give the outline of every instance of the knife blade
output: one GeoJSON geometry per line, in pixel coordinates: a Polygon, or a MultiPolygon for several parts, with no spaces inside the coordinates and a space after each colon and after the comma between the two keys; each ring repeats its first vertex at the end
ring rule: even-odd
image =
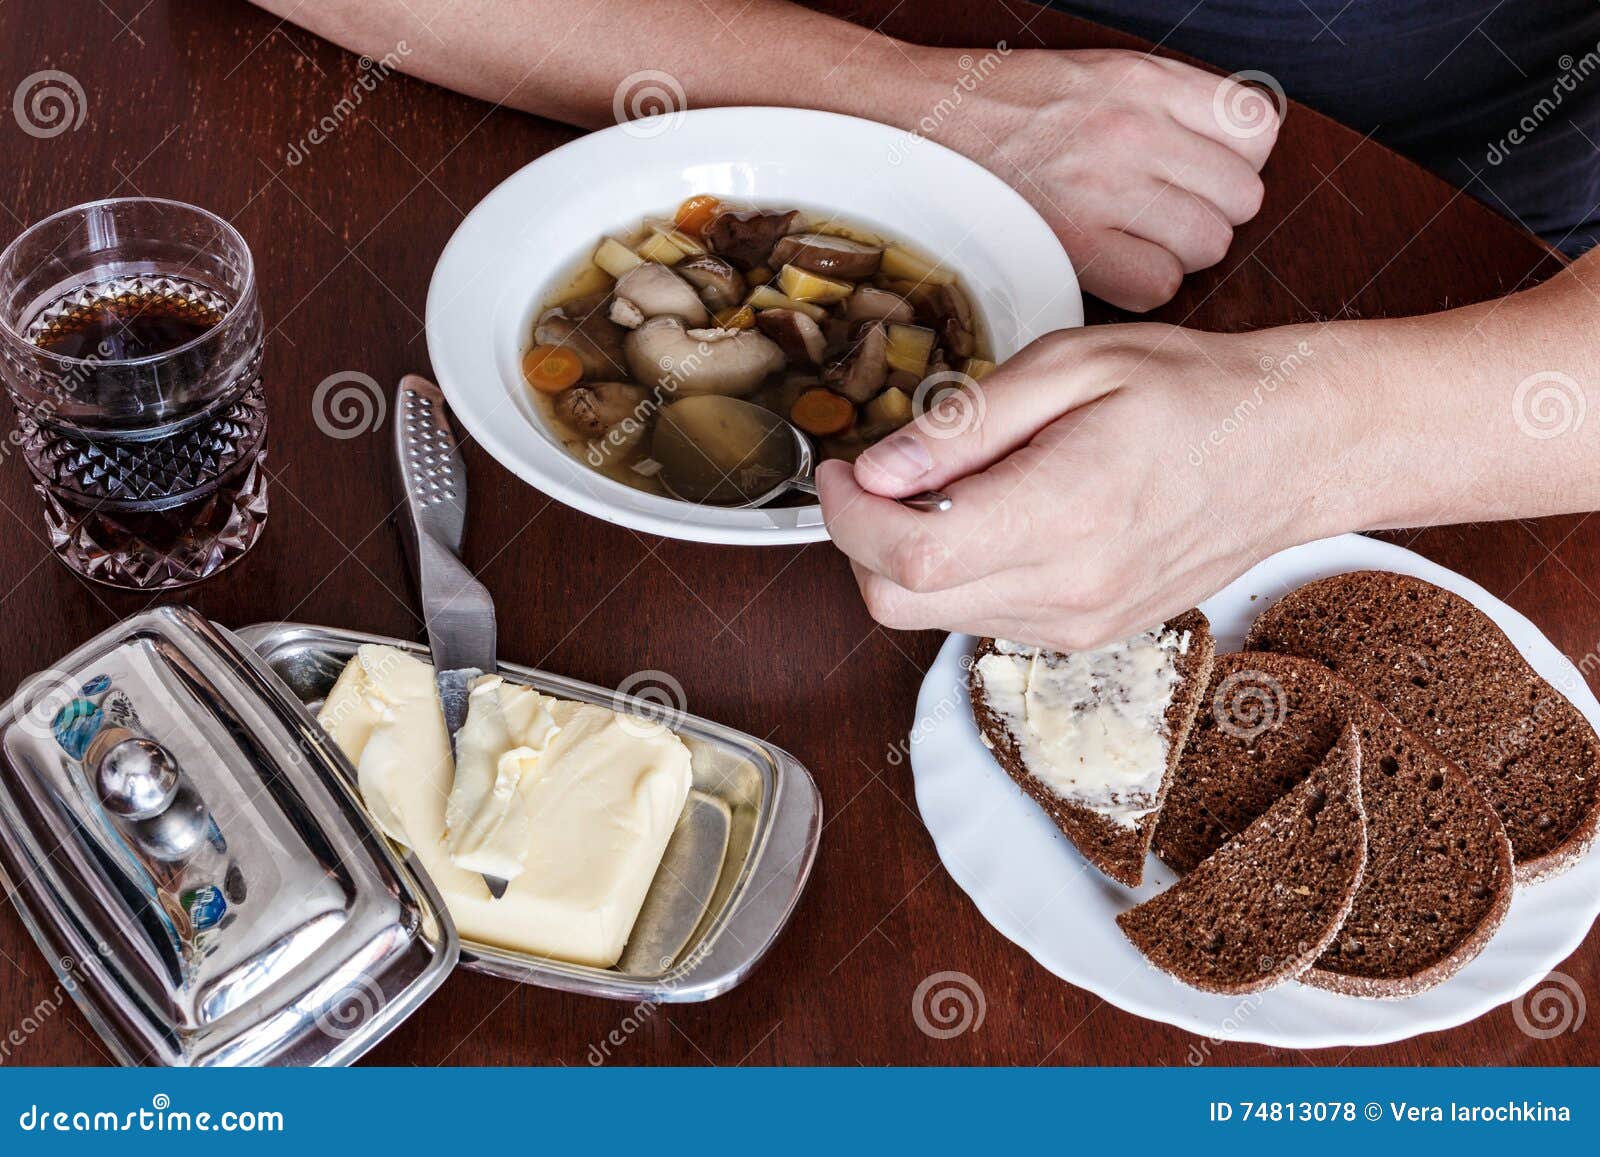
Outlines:
{"type": "MultiPolygon", "coordinates": [[[[496,672],[496,622],[492,596],[459,559],[464,536],[467,502],[466,473],[457,438],[449,422],[444,395],[436,385],[417,375],[406,375],[397,387],[394,410],[396,477],[403,507],[402,536],[418,589],[443,712],[454,758],[458,734],[466,718],[469,684],[477,675],[496,672]]],[[[494,899],[502,897],[508,881],[487,875],[483,877],[494,899]]]]}

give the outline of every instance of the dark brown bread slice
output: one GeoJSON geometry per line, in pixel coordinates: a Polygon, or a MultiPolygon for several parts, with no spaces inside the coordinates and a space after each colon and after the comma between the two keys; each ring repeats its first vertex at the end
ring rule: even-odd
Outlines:
{"type": "Polygon", "coordinates": [[[1189,985],[1209,992],[1238,994],[1262,991],[1306,972],[1331,943],[1348,917],[1361,879],[1367,851],[1366,825],[1360,795],[1361,744],[1353,727],[1346,727],[1338,742],[1304,781],[1281,797],[1247,827],[1163,893],[1117,917],[1120,928],[1152,964],[1189,985]]]}
{"type": "Polygon", "coordinates": [[[1465,599],[1425,581],[1398,573],[1363,571],[1320,580],[1294,591],[1258,617],[1246,640],[1246,649],[1290,653],[1318,660],[1369,694],[1466,771],[1498,812],[1512,844],[1519,881],[1544,879],[1569,867],[1593,844],[1600,821],[1600,740],[1576,707],[1537,675],[1495,623],[1465,599]]]}
{"type": "Polygon", "coordinates": [[[1365,695],[1314,661],[1285,655],[1247,652],[1217,657],[1205,702],[1168,793],[1153,844],[1157,855],[1180,873],[1191,870],[1309,775],[1348,724],[1358,731],[1362,754],[1362,800],[1367,819],[1368,855],[1363,880],[1341,934],[1301,980],[1336,991],[1372,997],[1406,997],[1443,981],[1478,954],[1500,925],[1510,904],[1513,885],[1510,846],[1494,811],[1461,770],[1365,695]]]}
{"type": "Polygon", "coordinates": [[[989,706],[977,662],[995,650],[995,639],[984,638],[978,644],[969,682],[973,711],[983,739],[1002,768],[1034,799],[1091,864],[1113,879],[1129,886],[1139,886],[1161,804],[1190,728],[1198,712],[1214,656],[1214,645],[1207,618],[1196,608],[1169,620],[1160,630],[1188,633],[1188,645],[1178,660],[1179,681],[1163,719],[1168,743],[1168,766],[1156,798],[1156,810],[1130,828],[1086,806],[1064,799],[1029,771],[1008,726],[989,706]]]}

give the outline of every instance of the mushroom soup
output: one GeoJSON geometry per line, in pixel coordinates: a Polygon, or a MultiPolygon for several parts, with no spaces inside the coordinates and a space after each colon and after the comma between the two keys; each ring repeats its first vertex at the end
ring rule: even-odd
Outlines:
{"type": "Polygon", "coordinates": [[[911,249],[840,220],[786,208],[754,208],[696,195],[679,206],[671,220],[648,218],[633,231],[605,237],[567,285],[540,310],[523,363],[524,375],[550,425],[573,454],[607,477],[649,492],[727,506],[752,501],[782,482],[795,458],[792,425],[805,433],[819,458],[854,459],[863,449],[994,369],[978,319],[955,275],[911,249]],[[717,401],[740,398],[765,410],[772,420],[752,420],[750,408],[717,401]]]}

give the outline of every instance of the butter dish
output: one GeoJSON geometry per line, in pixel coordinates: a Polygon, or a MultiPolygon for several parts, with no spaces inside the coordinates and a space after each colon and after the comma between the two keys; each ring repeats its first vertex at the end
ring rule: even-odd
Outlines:
{"type": "MultiPolygon", "coordinates": [[[[189,609],[165,606],[118,623],[22,685],[0,713],[0,874],[39,948],[119,1063],[175,1066],[347,1064],[368,1050],[434,992],[457,963],[495,976],[629,1002],[706,1001],[744,980],[781,932],[807,880],[820,833],[820,802],[810,775],[791,756],[740,733],[691,716],[671,721],[692,752],[693,789],[622,957],[612,969],[572,965],[462,939],[433,881],[411,853],[387,839],[355,790],[355,770],[311,715],[357,646],[374,641],[427,657],[420,644],[297,624],[264,624],[229,633],[189,609]]],[[[648,713],[649,706],[605,689],[502,663],[502,677],[561,698],[648,713]]]]}
{"type": "MultiPolygon", "coordinates": [[[[572,964],[463,940],[460,963],[468,969],[557,989],[622,1000],[673,1003],[704,1001],[732,988],[748,975],[782,930],[805,885],[815,854],[821,826],[821,800],[809,773],[790,754],[730,728],[686,714],[673,717],[671,725],[691,749],[693,781],[689,799],[620,962],[611,970],[572,964]]],[[[266,623],[237,632],[299,700],[314,711],[357,649],[365,644],[389,645],[426,659],[428,650],[418,643],[357,632],[293,623],[266,623]]],[[[611,690],[501,661],[498,671],[508,682],[530,686],[551,696],[659,717],[654,705],[611,690]]]]}
{"type": "Polygon", "coordinates": [[[184,607],[137,614],[104,632],[22,685],[0,713],[0,865],[9,893],[47,961],[120,1064],[178,1066],[346,1063],[368,1049],[442,983],[460,953],[448,913],[434,891],[383,839],[336,769],[343,759],[264,662],[226,633],[184,607]]]}

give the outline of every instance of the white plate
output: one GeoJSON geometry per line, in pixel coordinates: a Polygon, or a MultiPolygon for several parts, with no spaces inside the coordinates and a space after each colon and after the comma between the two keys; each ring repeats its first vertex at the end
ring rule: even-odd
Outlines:
{"type": "MultiPolygon", "coordinates": [[[[992,925],[1055,974],[1130,1012],[1221,1041],[1241,1041],[1301,1049],[1386,1043],[1465,1023],[1526,992],[1581,944],[1600,909],[1600,856],[1591,854],[1554,880],[1517,891],[1503,927],[1480,956],[1443,984],[1409,1000],[1379,1001],[1336,995],[1293,983],[1250,997],[1208,995],[1181,985],[1149,966],[1116,926],[1115,915],[1167,887],[1174,874],[1151,856],[1143,888],[1125,889],[1089,867],[1038,807],[1022,794],[982,745],[970,710],[965,679],[974,639],[956,634],[948,640],[922,686],[910,753],[919,808],[946,867],[992,925]]],[[[1538,673],[1568,697],[1593,725],[1600,726],[1600,705],[1574,666],[1529,620],[1462,576],[1393,544],[1353,534],[1306,544],[1267,559],[1202,605],[1215,633],[1218,653],[1237,650],[1253,618],[1287,592],[1314,579],[1367,568],[1415,575],[1463,596],[1494,620],[1538,673]]]]}
{"type": "Polygon", "coordinates": [[[549,431],[530,398],[519,367],[538,311],[607,233],[634,226],[646,215],[667,215],[692,193],[836,214],[934,255],[960,275],[1000,361],[1045,332],[1083,324],[1082,300],[1072,265],[1048,226],[1020,196],[990,172],[940,145],[870,121],[814,111],[776,108],[726,108],[664,114],[590,134],[534,160],[497,187],[462,221],[437,263],[426,303],[426,332],[433,369],[457,419],[492,456],[531,485],[589,514],[645,532],[704,542],[766,545],[826,539],[819,506],[729,512],[644,493],[602,476],[574,458],[549,431]]]}

